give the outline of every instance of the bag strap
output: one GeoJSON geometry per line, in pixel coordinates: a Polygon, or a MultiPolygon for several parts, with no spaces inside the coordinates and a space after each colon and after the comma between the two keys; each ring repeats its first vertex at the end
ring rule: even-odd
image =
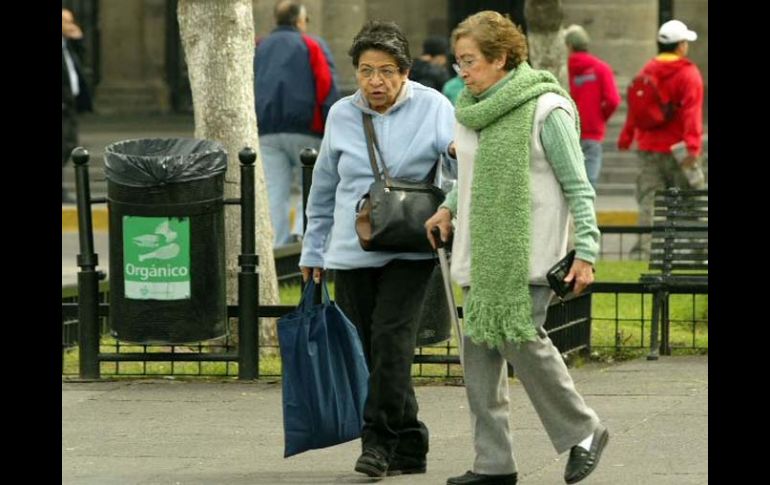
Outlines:
{"type": "Polygon", "coordinates": [[[375,132],[373,126],[372,118],[370,114],[362,112],[363,121],[367,144],[368,151],[371,165],[375,179],[381,179],[375,154],[375,147],[378,154],[380,154],[380,158],[382,161],[384,176],[387,184],[389,185],[390,176],[380,151],[379,148],[375,132]]]}
{"type": "MultiPolygon", "coordinates": [[[[375,179],[381,179],[375,154],[375,149],[382,162],[385,182],[387,186],[391,185],[391,178],[384,160],[382,156],[374,129],[371,114],[362,112],[363,121],[367,143],[367,148],[373,173],[375,179]]],[[[426,179],[423,180],[424,183],[432,183],[435,179],[436,174],[440,160],[440,156],[434,164],[426,179]]]]}
{"type": "Polygon", "coordinates": [[[323,273],[321,277],[322,291],[322,300],[323,304],[327,305],[330,304],[331,300],[329,291],[326,278],[324,274],[323,273]]]}
{"type": "MultiPolygon", "coordinates": [[[[298,307],[304,311],[308,311],[315,305],[314,301],[314,297],[316,289],[316,284],[311,275],[302,292],[298,307]]],[[[322,275],[320,284],[321,286],[322,296],[321,303],[325,305],[330,304],[331,300],[325,275],[322,275]]]]}

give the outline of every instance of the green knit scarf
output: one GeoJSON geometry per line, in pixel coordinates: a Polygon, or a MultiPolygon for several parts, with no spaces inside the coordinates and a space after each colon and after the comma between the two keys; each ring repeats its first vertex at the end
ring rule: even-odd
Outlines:
{"type": "Polygon", "coordinates": [[[484,343],[491,347],[498,347],[508,340],[517,343],[535,340],[537,334],[532,320],[529,287],[530,234],[530,145],[534,113],[538,97],[549,91],[571,99],[551,73],[533,69],[523,61],[498,90],[480,101],[464,89],[456,101],[456,118],[462,125],[479,132],[479,144],[474,163],[470,207],[471,287],[464,313],[465,332],[475,343],[484,343]]]}

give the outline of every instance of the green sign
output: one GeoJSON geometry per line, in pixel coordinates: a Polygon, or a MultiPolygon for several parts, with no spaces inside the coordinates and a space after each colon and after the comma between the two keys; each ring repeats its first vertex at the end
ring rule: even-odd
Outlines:
{"type": "Polygon", "coordinates": [[[123,216],[124,277],[125,297],[130,299],[149,300],[172,300],[191,299],[190,273],[190,240],[189,217],[153,217],[123,216]]]}

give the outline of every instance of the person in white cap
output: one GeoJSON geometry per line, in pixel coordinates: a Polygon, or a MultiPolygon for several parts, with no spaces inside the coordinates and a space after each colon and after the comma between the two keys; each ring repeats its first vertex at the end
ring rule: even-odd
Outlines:
{"type": "MultiPolygon", "coordinates": [[[[639,204],[639,226],[652,226],[654,198],[656,190],[674,187],[685,189],[692,188],[681,168],[692,167],[699,163],[703,130],[703,80],[697,66],[686,57],[690,42],[695,41],[699,36],[679,20],[669,20],[658,29],[658,55],[649,61],[631,83],[627,92],[628,112],[625,123],[618,139],[618,148],[627,151],[635,140],[642,163],[642,169],[636,181],[636,198],[639,204]],[[671,145],[684,141],[688,155],[679,163],[671,153],[671,145]],[[657,104],[651,101],[659,97],[657,104]]],[[[648,254],[650,247],[650,235],[644,235],[637,249],[642,254],[648,254]]]]}
{"type": "MultiPolygon", "coordinates": [[[[635,140],[642,163],[642,168],[637,180],[637,200],[639,204],[639,226],[648,226],[652,225],[654,194],[656,190],[674,187],[685,189],[691,188],[682,168],[693,167],[699,163],[701,153],[702,127],[703,83],[699,68],[686,57],[690,43],[697,39],[697,34],[679,20],[670,20],[660,27],[657,38],[659,54],[647,63],[631,83],[627,92],[628,112],[626,121],[618,140],[619,150],[628,150],[635,140]],[[672,155],[671,146],[683,140],[688,153],[680,163],[672,155]]],[[[650,235],[644,235],[637,250],[644,254],[649,253],[650,235]]]]}

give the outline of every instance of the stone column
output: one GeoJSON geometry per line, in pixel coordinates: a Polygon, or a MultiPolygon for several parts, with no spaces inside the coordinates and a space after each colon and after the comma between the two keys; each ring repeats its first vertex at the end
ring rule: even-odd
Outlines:
{"type": "Polygon", "coordinates": [[[164,113],[170,110],[169,88],[165,80],[166,56],[166,0],[129,0],[118,2],[107,0],[100,0],[100,14],[101,50],[104,54],[101,63],[101,82],[96,91],[95,108],[99,113],[164,113]]]}

